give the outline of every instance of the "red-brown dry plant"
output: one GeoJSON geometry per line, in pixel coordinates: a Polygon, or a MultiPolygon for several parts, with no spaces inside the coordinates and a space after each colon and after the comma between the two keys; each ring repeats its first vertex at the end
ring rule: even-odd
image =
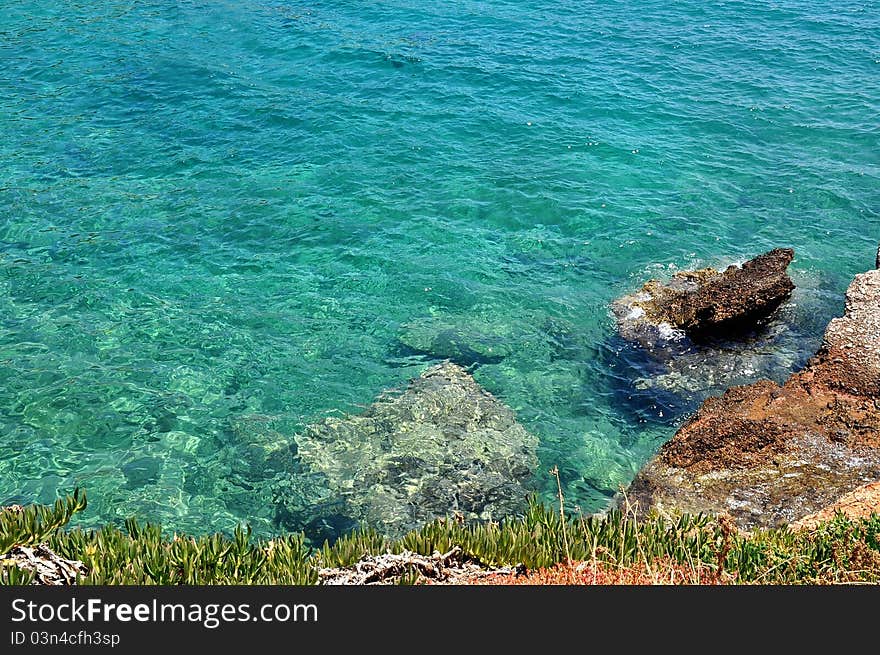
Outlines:
{"type": "Polygon", "coordinates": [[[642,565],[623,567],[596,561],[564,562],[551,567],[538,569],[522,574],[491,575],[464,581],[465,584],[488,585],[704,585],[730,584],[734,581],[731,575],[718,576],[712,567],[703,567],[696,569],[667,560],[655,560],[650,571],[642,565]]]}

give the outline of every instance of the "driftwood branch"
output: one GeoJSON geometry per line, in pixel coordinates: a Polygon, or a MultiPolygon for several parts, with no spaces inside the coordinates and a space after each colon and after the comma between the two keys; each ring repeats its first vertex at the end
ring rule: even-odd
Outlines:
{"type": "Polygon", "coordinates": [[[78,574],[86,574],[87,570],[83,563],[76,560],[69,560],[61,557],[55,553],[45,544],[40,544],[34,547],[16,546],[7,553],[0,557],[0,566],[16,566],[20,569],[33,572],[35,576],[32,584],[43,585],[75,585],[78,574]]]}
{"type": "Polygon", "coordinates": [[[521,567],[508,567],[493,569],[482,567],[479,563],[464,556],[461,548],[456,546],[446,553],[442,554],[436,551],[430,556],[424,556],[408,551],[397,554],[386,553],[381,555],[365,557],[352,566],[344,568],[324,568],[319,570],[319,577],[323,585],[362,585],[395,584],[405,577],[416,574],[422,581],[453,582],[457,579],[478,577],[493,574],[508,574],[517,573],[521,567]]]}

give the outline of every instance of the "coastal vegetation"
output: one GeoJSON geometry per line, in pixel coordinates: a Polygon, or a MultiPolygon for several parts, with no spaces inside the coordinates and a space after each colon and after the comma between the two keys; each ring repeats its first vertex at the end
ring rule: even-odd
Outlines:
{"type": "MultiPolygon", "coordinates": [[[[266,463],[295,471],[294,456],[331,478],[334,448],[360,453],[356,469],[368,472],[357,486],[387,493],[372,515],[366,499],[351,503],[350,515],[361,517],[360,528],[324,539],[300,530],[257,539],[245,524],[231,532],[189,536],[132,518],[94,530],[69,526],[72,516],[88,508],[85,493],[79,490],[49,506],[15,505],[0,509],[0,582],[7,584],[199,585],[214,584],[589,584],[848,584],[880,582],[880,519],[876,478],[880,353],[877,308],[880,297],[880,270],[858,274],[848,289],[845,316],[832,320],[817,354],[781,386],[768,380],[729,389],[723,396],[707,400],[601,515],[567,511],[558,467],[549,472],[556,480],[558,507],[547,506],[520,486],[534,468],[536,439],[515,422],[514,414],[476,383],[466,370],[450,362],[431,367],[401,392],[379,400],[362,414],[313,426],[295,448],[266,446],[266,463]],[[459,492],[452,510],[440,486],[454,482],[459,492]],[[409,491],[415,478],[433,492],[414,495],[409,491]],[[423,443],[433,444],[435,452],[412,456],[423,443]],[[457,471],[454,481],[424,471],[457,471]],[[413,507],[425,513],[402,515],[400,509],[413,507]],[[498,522],[485,516],[506,516],[498,522]]],[[[792,257],[781,251],[783,270],[792,257]]],[[[346,478],[338,474],[333,483],[341,487],[346,478]]]]}
{"type": "MultiPolygon", "coordinates": [[[[237,528],[234,533],[193,536],[165,533],[158,525],[129,520],[122,526],[107,525],[99,529],[69,528],[68,519],[86,508],[86,494],[79,492],[50,506],[33,505],[0,510],[0,581],[4,584],[33,584],[35,575],[16,566],[13,556],[17,549],[43,543],[58,556],[83,563],[75,583],[87,585],[320,584],[322,569],[350,567],[369,555],[406,553],[428,555],[460,549],[460,558],[483,569],[517,565],[517,572],[489,579],[496,584],[521,583],[530,584],[649,583],[798,584],[877,583],[880,579],[880,514],[855,520],[840,514],[810,529],[779,528],[740,532],[726,516],[685,515],[669,518],[653,513],[643,516],[631,505],[600,516],[565,514],[532,498],[525,514],[498,522],[467,523],[453,518],[439,519],[391,540],[368,527],[318,547],[309,544],[300,532],[269,539],[253,539],[248,527],[237,528]]],[[[411,575],[398,576],[393,582],[418,584],[423,578],[415,570],[411,575]]]]}

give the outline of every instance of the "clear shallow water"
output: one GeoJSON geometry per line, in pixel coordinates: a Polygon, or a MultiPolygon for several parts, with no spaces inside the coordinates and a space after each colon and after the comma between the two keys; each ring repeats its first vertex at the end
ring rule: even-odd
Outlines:
{"type": "Polygon", "coordinates": [[[679,400],[635,387],[640,365],[622,359],[607,304],[650,278],[680,267],[728,264],[780,245],[797,249],[792,275],[802,289],[789,310],[788,369],[815,349],[826,321],[842,311],[842,292],[854,274],[872,265],[880,224],[880,2],[703,2],[394,2],[292,4],[281,2],[6,2],[0,13],[0,502],[50,500],[80,483],[91,493],[87,525],[137,515],[176,530],[205,532],[248,521],[262,534],[281,530],[247,462],[248,444],[270,433],[287,436],[326,414],[356,411],[383,390],[417,375],[431,360],[400,348],[404,325],[427,320],[488,323],[511,337],[512,355],[474,370],[477,380],[516,410],[522,422],[541,439],[539,484],[553,497],[546,469],[559,465],[569,502],[590,511],[602,507],[618,484],[626,483],[704,394],[679,400]]]}

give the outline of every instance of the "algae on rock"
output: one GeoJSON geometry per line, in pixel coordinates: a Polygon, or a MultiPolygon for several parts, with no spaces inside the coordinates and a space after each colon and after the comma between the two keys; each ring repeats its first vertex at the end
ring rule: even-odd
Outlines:
{"type": "MultiPolygon", "coordinates": [[[[536,452],[538,440],[516,421],[514,413],[476,383],[470,374],[458,365],[448,362],[429,368],[403,391],[384,394],[362,414],[345,418],[327,418],[295,436],[297,456],[302,469],[293,479],[306,472],[321,476],[331,496],[339,499],[338,513],[393,537],[436,517],[458,514],[464,519],[499,519],[525,509],[533,473],[538,463],[536,452]]],[[[302,497],[285,495],[280,488],[275,497],[282,513],[301,513],[302,497]]]]}

